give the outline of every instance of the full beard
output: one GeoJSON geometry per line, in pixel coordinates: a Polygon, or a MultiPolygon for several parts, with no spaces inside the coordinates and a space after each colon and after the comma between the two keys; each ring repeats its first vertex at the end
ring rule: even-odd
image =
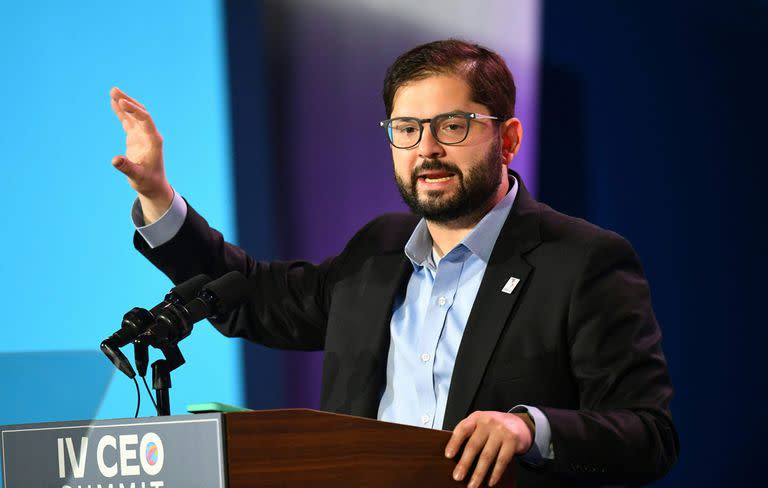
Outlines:
{"type": "Polygon", "coordinates": [[[500,168],[501,158],[499,141],[496,141],[480,162],[474,163],[465,174],[460,171],[457,165],[449,161],[427,160],[413,170],[408,184],[395,172],[395,177],[398,189],[403,200],[413,213],[430,221],[444,223],[463,220],[487,210],[487,206],[498,190],[502,178],[500,168]],[[428,191],[420,197],[417,187],[418,173],[426,170],[440,170],[452,173],[458,178],[457,190],[447,197],[442,190],[428,191]]]}

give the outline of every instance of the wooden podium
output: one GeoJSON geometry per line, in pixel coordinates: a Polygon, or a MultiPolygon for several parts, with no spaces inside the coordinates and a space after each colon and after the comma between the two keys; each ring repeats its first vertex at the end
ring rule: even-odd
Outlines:
{"type": "MultiPolygon", "coordinates": [[[[291,486],[332,487],[348,486],[415,487],[462,486],[450,478],[457,461],[445,458],[444,449],[450,437],[450,432],[406,426],[357,417],[299,409],[226,414],[225,418],[229,484],[231,488],[291,486]]],[[[514,487],[509,471],[497,487],[514,487]]]]}
{"type": "MultiPolygon", "coordinates": [[[[457,461],[444,458],[444,450],[451,432],[420,428],[362,418],[303,409],[288,409],[223,414],[217,413],[164,417],[0,426],[3,472],[3,488],[26,488],[37,486],[64,488],[122,486],[140,488],[183,486],[187,488],[314,487],[439,487],[466,486],[467,482],[457,483],[450,477],[457,461]]],[[[510,468],[498,486],[514,487],[510,468]]]]}

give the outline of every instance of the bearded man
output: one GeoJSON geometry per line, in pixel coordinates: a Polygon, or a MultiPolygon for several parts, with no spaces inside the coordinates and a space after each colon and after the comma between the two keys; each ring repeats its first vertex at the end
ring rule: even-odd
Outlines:
{"type": "Polygon", "coordinates": [[[632,246],[616,234],[559,213],[531,198],[519,175],[507,168],[521,145],[522,125],[514,115],[515,85],[502,57],[484,47],[452,39],[421,45],[401,55],[387,71],[383,93],[387,119],[381,122],[391,146],[396,185],[414,215],[387,215],[375,219],[358,232],[339,255],[317,265],[306,262],[257,262],[229,243],[174,191],[165,176],[160,136],[147,110],[119,89],[111,90],[112,106],[127,133],[127,152],[112,161],[139,193],[133,211],[136,248],[176,283],[203,272],[213,278],[233,270],[241,271],[256,285],[249,303],[213,324],[225,335],[241,337],[275,348],[325,351],[321,409],[453,432],[444,454],[454,458],[465,446],[452,476],[474,488],[486,481],[493,486],[513,459],[518,465],[518,486],[590,486],[644,483],[661,477],[677,459],[678,441],[669,410],[672,389],[644,274],[632,246]]]}

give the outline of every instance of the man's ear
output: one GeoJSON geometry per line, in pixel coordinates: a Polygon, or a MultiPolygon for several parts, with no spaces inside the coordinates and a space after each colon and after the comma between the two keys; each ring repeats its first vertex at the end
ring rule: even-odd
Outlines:
{"type": "Polygon", "coordinates": [[[501,129],[502,145],[502,155],[505,162],[509,163],[518,151],[519,149],[522,138],[522,125],[519,119],[515,118],[510,118],[502,123],[501,129]]]}

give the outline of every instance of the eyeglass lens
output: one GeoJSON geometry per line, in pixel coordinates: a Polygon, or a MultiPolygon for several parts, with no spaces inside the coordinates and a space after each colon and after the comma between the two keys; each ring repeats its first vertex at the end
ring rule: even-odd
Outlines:
{"type": "MultiPolygon", "coordinates": [[[[446,144],[455,144],[463,141],[467,136],[469,125],[469,119],[461,115],[453,114],[441,114],[433,118],[429,121],[431,130],[438,142],[446,144]]],[[[420,140],[423,128],[422,122],[418,119],[414,118],[401,118],[390,121],[387,128],[387,132],[393,145],[399,148],[407,148],[415,146],[420,140]]]]}

